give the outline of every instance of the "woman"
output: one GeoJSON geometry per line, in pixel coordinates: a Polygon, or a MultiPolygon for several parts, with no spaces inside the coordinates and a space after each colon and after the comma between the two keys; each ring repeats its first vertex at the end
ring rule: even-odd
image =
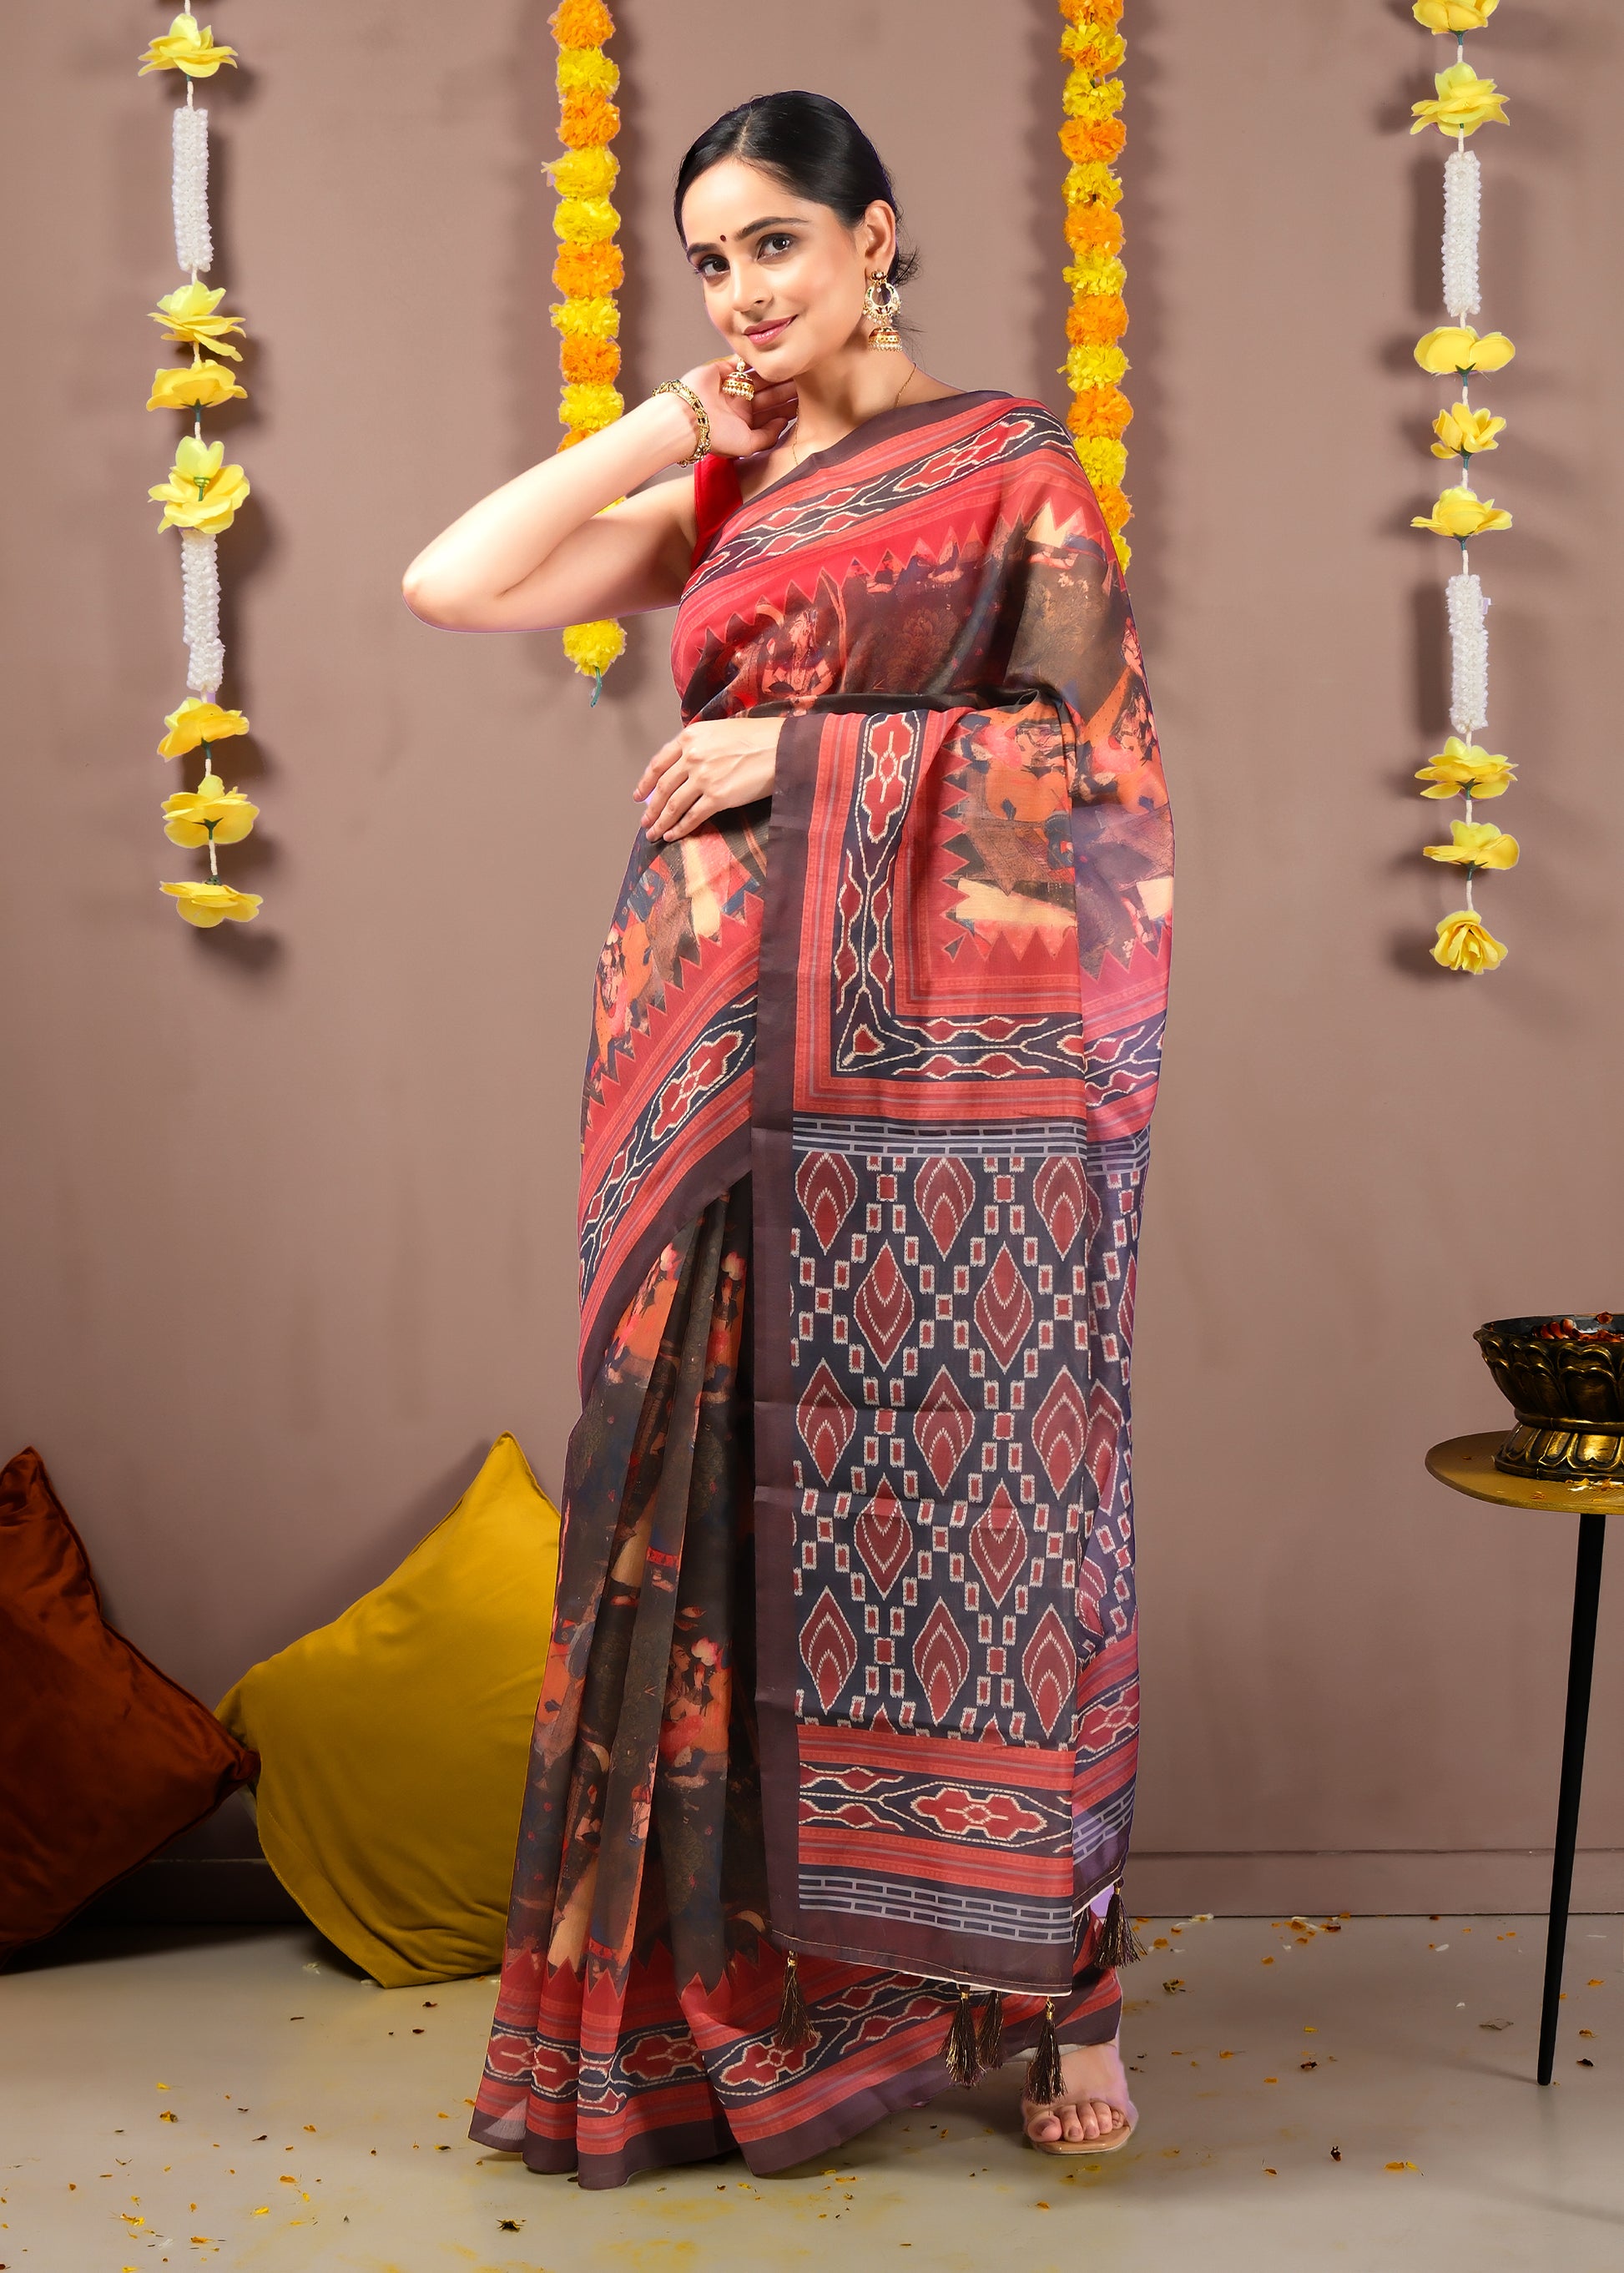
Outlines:
{"type": "Polygon", "coordinates": [[[786,2168],[1016,2051],[1031,2051],[1026,2133],[1050,2152],[1120,2146],[1135,2120],[1116,2038],[1138,1700],[1125,1420],[1138,1204],[1166,989],[1172,838],[1138,646],[1109,534],[1062,425],[1028,399],[953,389],[914,364],[889,321],[905,258],[889,176],[843,109],[799,92],[746,103],[700,138],[680,170],[675,218],[708,314],[728,351],[480,501],[417,556],[403,585],[415,612],[449,628],[526,630],[675,605],[673,662],[685,723],[636,783],[643,821],[599,971],[583,1114],[581,1419],[570,1440],[559,1595],[519,1838],[506,1958],[473,2137],[592,2187],[739,2147],[756,2173],[786,2168]]]}

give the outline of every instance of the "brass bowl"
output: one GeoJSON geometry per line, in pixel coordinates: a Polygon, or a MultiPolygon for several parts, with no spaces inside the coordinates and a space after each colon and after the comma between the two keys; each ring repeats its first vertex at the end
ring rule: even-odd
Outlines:
{"type": "Polygon", "coordinates": [[[1474,1333],[1494,1379],[1515,1412],[1517,1426],[1495,1454],[1495,1466],[1506,1473],[1545,1478],[1624,1482],[1624,1314],[1601,1313],[1498,1320],[1479,1327],[1474,1333]]]}

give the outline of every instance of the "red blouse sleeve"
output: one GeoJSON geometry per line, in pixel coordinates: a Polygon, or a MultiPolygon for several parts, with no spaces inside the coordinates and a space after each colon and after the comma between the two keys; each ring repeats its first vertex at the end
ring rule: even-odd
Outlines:
{"type": "Polygon", "coordinates": [[[712,451],[699,460],[694,469],[694,489],[696,521],[696,538],[689,570],[697,567],[721,528],[743,503],[736,458],[712,451]]]}

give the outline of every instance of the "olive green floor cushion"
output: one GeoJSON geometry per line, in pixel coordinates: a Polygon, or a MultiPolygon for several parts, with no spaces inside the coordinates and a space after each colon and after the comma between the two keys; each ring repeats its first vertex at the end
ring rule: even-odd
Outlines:
{"type": "Polygon", "coordinates": [[[386,1988],[434,1982],[490,1969],[500,1960],[527,1759],[549,1638],[559,1541],[560,1514],[537,1483],[515,1437],[504,1432],[458,1504],[387,1579],[335,1620],[252,1668],[218,1706],[219,1719],[262,1761],[255,1795],[260,1843],[276,1875],[318,1929],[386,1988]]]}

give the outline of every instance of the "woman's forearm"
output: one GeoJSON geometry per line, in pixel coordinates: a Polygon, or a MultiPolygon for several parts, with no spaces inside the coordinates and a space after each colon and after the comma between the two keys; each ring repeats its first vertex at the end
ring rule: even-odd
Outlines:
{"type": "Polygon", "coordinates": [[[604,507],[693,453],[695,430],[692,413],[674,394],[652,396],[583,442],[527,469],[475,504],[421,550],[405,571],[402,588],[408,604],[424,614],[448,617],[498,597],[539,568],[562,541],[604,507]]]}

